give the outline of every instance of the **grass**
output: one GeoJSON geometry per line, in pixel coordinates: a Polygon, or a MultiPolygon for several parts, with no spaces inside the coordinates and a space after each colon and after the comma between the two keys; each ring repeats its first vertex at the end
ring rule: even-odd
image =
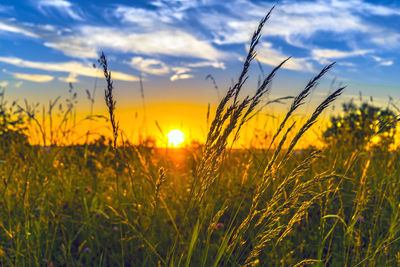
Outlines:
{"type": "Polygon", "coordinates": [[[285,60],[260,82],[256,92],[250,96],[241,96],[241,89],[246,81],[249,67],[254,59],[262,28],[270,16],[272,9],[261,21],[251,40],[249,51],[237,81],[221,99],[203,146],[169,150],[167,155],[163,150],[142,145],[132,145],[125,141],[118,126],[116,103],[113,97],[113,83],[106,58],[103,53],[99,60],[107,82],[105,97],[113,139],[108,143],[103,139],[78,145],[64,145],[62,140],[68,140],[77,124],[74,120],[74,95],[70,87],[71,99],[63,113],[61,125],[53,126],[51,116],[58,99],[49,103],[47,115],[51,126],[47,131],[44,114],[42,123],[33,106],[26,103],[25,107],[9,105],[2,99],[1,106],[2,122],[0,161],[0,265],[5,266],[305,266],[400,266],[400,150],[373,150],[362,147],[341,147],[327,146],[321,150],[309,149],[296,152],[296,146],[322,113],[343,91],[344,87],[337,88],[322,102],[295,133],[293,114],[305,101],[316,84],[334,64],[327,65],[293,99],[288,112],[264,149],[234,150],[232,146],[239,136],[241,128],[263,107],[262,98],[269,92],[272,79],[287,60],[285,60]],[[37,128],[42,145],[29,145],[23,134],[29,122],[37,128]]]}

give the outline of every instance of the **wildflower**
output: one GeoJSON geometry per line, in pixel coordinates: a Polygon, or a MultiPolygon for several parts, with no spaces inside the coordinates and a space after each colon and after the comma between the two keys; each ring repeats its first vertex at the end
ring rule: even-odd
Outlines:
{"type": "Polygon", "coordinates": [[[88,254],[92,251],[89,249],[91,248],[87,247],[83,250],[83,253],[88,254]]]}
{"type": "Polygon", "coordinates": [[[360,223],[362,223],[364,221],[364,217],[361,215],[360,215],[357,221],[360,223]]]}
{"type": "Polygon", "coordinates": [[[112,229],[115,231],[118,231],[120,229],[116,226],[115,225],[112,229]]]}
{"type": "Polygon", "coordinates": [[[87,185],[84,189],[86,193],[90,194],[92,191],[93,190],[89,187],[87,185]]]}
{"type": "Polygon", "coordinates": [[[218,230],[224,227],[224,224],[222,223],[218,223],[215,225],[215,229],[218,230]]]}

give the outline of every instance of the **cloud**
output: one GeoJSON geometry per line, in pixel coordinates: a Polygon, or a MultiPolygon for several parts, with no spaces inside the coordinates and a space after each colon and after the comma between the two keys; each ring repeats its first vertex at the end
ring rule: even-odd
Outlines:
{"type": "Polygon", "coordinates": [[[391,66],[395,63],[394,62],[390,60],[388,61],[384,61],[379,64],[382,66],[391,66]]]}
{"type": "Polygon", "coordinates": [[[166,64],[159,60],[155,59],[145,59],[141,57],[133,57],[129,63],[129,65],[133,68],[141,71],[144,72],[156,75],[161,75],[169,73],[169,68],[166,64]]]}
{"type": "MultiPolygon", "coordinates": [[[[339,41],[350,42],[357,38],[357,42],[380,44],[378,45],[398,44],[399,37],[392,37],[398,29],[390,29],[388,25],[379,24],[370,19],[371,16],[400,16],[400,9],[373,4],[358,0],[339,1],[335,0],[328,1],[324,0],[310,1],[281,1],[275,9],[265,28],[264,33],[266,37],[270,36],[279,37],[295,47],[310,48],[314,36],[321,33],[328,33],[339,41]]],[[[208,12],[199,13],[199,22],[211,31],[216,44],[230,44],[248,42],[254,29],[257,25],[259,20],[272,5],[273,3],[238,0],[224,6],[225,12],[221,13],[216,9],[212,9],[208,12]]]]}
{"type": "MultiPolygon", "coordinates": [[[[75,61],[55,63],[49,62],[39,62],[29,61],[14,57],[0,57],[0,62],[8,63],[15,66],[27,68],[38,69],[47,71],[52,72],[61,72],[72,73],[80,76],[93,77],[97,77],[101,76],[102,72],[88,65],[84,65],[81,63],[75,61]]],[[[114,80],[129,81],[139,81],[139,78],[131,75],[120,72],[112,71],[112,77],[114,80]]]]}
{"type": "MultiPolygon", "coordinates": [[[[284,60],[289,57],[286,56],[280,51],[273,48],[271,43],[263,42],[265,43],[260,44],[259,51],[258,49],[257,59],[261,62],[272,66],[276,66],[280,64],[284,60]]],[[[295,58],[293,57],[283,65],[282,68],[287,69],[300,71],[311,72],[315,72],[312,62],[307,58],[295,58]]]]}
{"type": "Polygon", "coordinates": [[[35,38],[39,38],[39,35],[20,26],[14,25],[11,23],[7,23],[9,24],[0,21],[0,31],[15,33],[24,35],[30,37],[35,38]]]}
{"type": "MultiPolygon", "coordinates": [[[[170,74],[172,79],[188,78],[190,70],[194,68],[209,67],[225,69],[224,59],[237,58],[232,52],[223,52],[234,49],[233,44],[248,43],[254,29],[273,3],[269,1],[234,0],[230,1],[204,0],[200,1],[178,0],[152,0],[145,6],[135,8],[136,2],[129,5],[111,4],[106,7],[103,16],[107,23],[100,26],[94,19],[90,24],[81,22],[84,18],[84,14],[74,2],[65,0],[37,0],[38,9],[43,13],[56,12],[66,17],[78,20],[71,26],[37,25],[12,21],[0,21],[0,31],[17,33],[39,39],[45,46],[61,52],[66,56],[84,59],[97,59],[99,50],[122,53],[126,53],[131,60],[128,64],[132,67],[146,73],[157,75],[170,74]],[[171,68],[177,65],[170,65],[170,57],[181,58],[180,66],[190,69],[183,73],[178,73],[171,68]],[[168,60],[161,57],[168,56],[168,60]]],[[[284,65],[286,69],[305,71],[314,71],[314,63],[326,64],[332,59],[341,59],[370,54],[374,51],[380,51],[400,46],[400,32],[390,23],[379,23],[379,17],[400,16],[400,9],[394,6],[385,6],[360,0],[304,0],[300,1],[282,0],[277,6],[264,29],[263,39],[272,39],[278,43],[284,42],[283,48],[278,49],[269,43],[260,46],[258,57],[262,63],[277,66],[294,47],[302,53],[301,57],[293,58],[284,65]],[[342,50],[326,49],[320,44],[330,39],[339,44],[342,50]]],[[[61,80],[76,78],[80,75],[94,77],[93,71],[87,66],[73,70],[71,66],[72,62],[52,63],[69,69],[56,71],[68,73],[69,77],[60,77],[61,80]]],[[[338,62],[344,66],[355,65],[351,62],[338,62]]],[[[386,59],[385,64],[394,64],[386,59]]],[[[133,78],[125,76],[128,80],[133,78]]]]}
{"type": "Polygon", "coordinates": [[[48,47],[52,48],[56,50],[62,51],[65,55],[77,58],[98,58],[98,53],[96,48],[87,46],[83,43],[80,43],[76,41],[74,42],[64,42],[60,41],[55,43],[51,42],[45,42],[44,45],[48,47]]]}
{"type": "Polygon", "coordinates": [[[14,72],[7,72],[10,74],[15,78],[18,79],[30,81],[34,82],[43,83],[51,81],[55,78],[54,77],[49,75],[35,74],[18,73],[14,72]]]}
{"type": "MultiPolygon", "coordinates": [[[[364,50],[345,51],[341,51],[336,49],[313,49],[311,52],[313,59],[317,61],[321,64],[326,64],[331,63],[332,59],[340,59],[359,56],[363,56],[365,55],[373,52],[373,50],[364,49],[364,50]]],[[[349,63],[342,63],[342,65],[348,65],[349,67],[349,63]]]]}
{"type": "Polygon", "coordinates": [[[171,69],[176,73],[170,77],[170,81],[174,81],[182,79],[188,79],[193,77],[193,75],[186,73],[191,70],[189,68],[181,67],[175,67],[171,69]]]}
{"type": "Polygon", "coordinates": [[[38,0],[40,1],[35,1],[34,5],[38,7],[39,10],[43,13],[47,13],[47,11],[53,9],[57,11],[61,14],[76,20],[83,20],[83,17],[79,14],[82,13],[79,9],[68,1],[64,0],[38,0]]]}
{"type": "Polygon", "coordinates": [[[346,51],[342,51],[335,49],[315,49],[312,51],[312,55],[317,58],[323,58],[334,59],[352,57],[362,55],[373,52],[373,50],[364,50],[346,51]]]}
{"type": "Polygon", "coordinates": [[[400,43],[400,35],[399,33],[391,32],[385,32],[383,33],[376,33],[371,39],[372,42],[378,45],[388,48],[398,47],[400,43]]]}
{"type": "Polygon", "coordinates": [[[375,61],[379,63],[380,66],[391,66],[395,63],[391,60],[383,59],[383,58],[376,56],[372,56],[372,57],[375,61]]]}
{"type": "Polygon", "coordinates": [[[20,88],[22,86],[23,82],[24,81],[18,81],[20,82],[16,82],[14,85],[15,88],[20,88]]]}
{"type": "Polygon", "coordinates": [[[354,63],[350,62],[338,62],[337,64],[342,66],[351,67],[355,67],[356,65],[354,63]]]}
{"type": "Polygon", "coordinates": [[[167,55],[179,57],[190,57],[214,60],[225,57],[225,54],[219,51],[211,45],[209,41],[205,40],[200,40],[193,35],[179,29],[162,29],[144,33],[132,32],[125,32],[118,27],[107,27],[81,26],[73,34],[57,37],[53,40],[45,43],[45,45],[61,51],[65,54],[74,57],[97,58],[96,50],[109,48],[121,52],[127,52],[146,55],[167,55]]]}
{"type": "Polygon", "coordinates": [[[4,81],[0,82],[0,87],[3,88],[7,86],[8,86],[9,82],[7,81],[4,81]]]}
{"type": "MultiPolygon", "coordinates": [[[[303,42],[318,32],[323,31],[342,34],[348,32],[366,32],[370,29],[358,16],[354,15],[347,9],[339,10],[325,1],[310,2],[306,1],[300,3],[289,1],[285,1],[275,9],[264,32],[266,36],[276,36],[281,37],[291,44],[298,46],[303,46],[303,42]]],[[[213,32],[216,44],[227,44],[247,42],[250,38],[253,30],[257,25],[260,19],[273,4],[267,3],[256,4],[243,1],[227,6],[231,11],[231,15],[222,15],[218,13],[205,14],[201,14],[201,21],[213,32]]]]}
{"type": "Polygon", "coordinates": [[[58,80],[68,83],[75,83],[80,81],[77,78],[77,74],[75,73],[70,73],[69,76],[65,77],[59,77],[58,80]]]}
{"type": "Polygon", "coordinates": [[[130,7],[124,6],[118,6],[113,12],[115,17],[119,19],[124,23],[131,23],[139,25],[145,27],[153,26],[158,23],[170,23],[174,19],[164,12],[166,10],[149,10],[141,8],[130,7]]]}
{"type": "Polygon", "coordinates": [[[224,69],[226,68],[224,63],[223,62],[213,61],[204,61],[202,62],[197,62],[186,64],[187,67],[197,68],[198,67],[212,67],[217,68],[224,69]]]}

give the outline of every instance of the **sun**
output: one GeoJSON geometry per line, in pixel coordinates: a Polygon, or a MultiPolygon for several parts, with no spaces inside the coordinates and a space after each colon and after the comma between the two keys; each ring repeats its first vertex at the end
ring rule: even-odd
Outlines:
{"type": "Polygon", "coordinates": [[[171,130],[167,135],[168,142],[168,146],[174,147],[178,147],[183,143],[185,138],[185,135],[181,130],[177,129],[173,129],[175,130],[171,130]]]}

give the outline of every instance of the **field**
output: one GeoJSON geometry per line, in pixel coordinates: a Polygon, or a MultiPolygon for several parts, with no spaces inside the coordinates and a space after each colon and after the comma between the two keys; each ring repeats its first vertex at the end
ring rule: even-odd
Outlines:
{"type": "Polygon", "coordinates": [[[267,14],[254,33],[242,71],[235,84],[225,94],[211,120],[206,142],[179,148],[154,147],[151,143],[132,144],[125,140],[118,125],[118,110],[113,93],[113,84],[106,57],[102,54],[99,61],[108,85],[105,92],[105,108],[109,113],[108,123],[113,136],[110,140],[103,138],[74,145],[52,142],[58,137],[67,135],[73,104],[65,112],[65,123],[54,133],[46,132],[39,116],[30,109],[7,104],[3,99],[1,104],[0,165],[0,266],[307,266],[400,266],[400,150],[395,146],[397,117],[390,109],[373,108],[368,102],[360,106],[347,104],[347,113],[331,121],[336,123],[320,134],[326,145],[321,148],[296,149],[305,133],[311,129],[322,112],[340,96],[345,87],[336,88],[303,122],[293,119],[294,112],[304,103],[317,83],[334,65],[328,65],[317,74],[296,97],[289,99],[289,110],[273,134],[265,137],[265,147],[241,149],[231,148],[246,123],[256,114],[275,74],[286,60],[263,80],[255,94],[247,97],[239,94],[246,79],[248,68],[253,61],[263,25],[268,18],[267,14]],[[29,144],[26,135],[33,126],[42,134],[43,143],[29,144]]]}

